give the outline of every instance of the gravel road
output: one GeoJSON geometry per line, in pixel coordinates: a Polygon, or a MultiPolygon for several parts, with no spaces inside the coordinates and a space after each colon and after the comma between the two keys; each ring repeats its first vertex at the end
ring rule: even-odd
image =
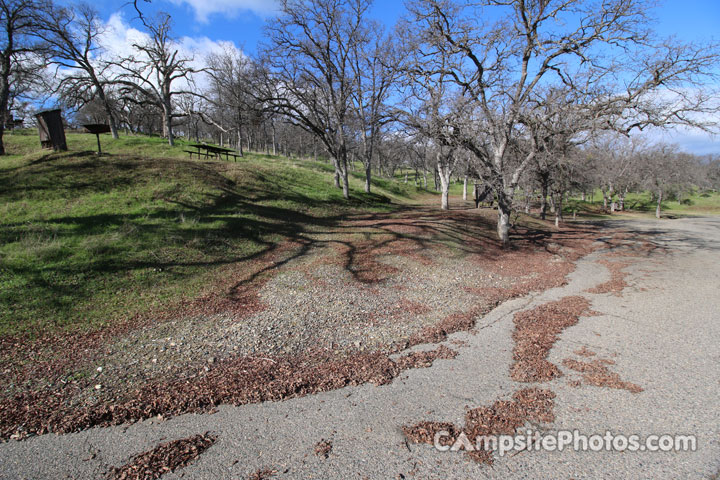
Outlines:
{"type": "Polygon", "coordinates": [[[720,218],[626,222],[618,226],[639,232],[650,232],[654,243],[667,247],[667,253],[627,259],[627,286],[620,295],[588,293],[591,288],[610,279],[608,266],[597,261],[609,258],[602,250],[580,259],[566,286],[508,301],[482,318],[472,332],[454,334],[445,344],[460,353],[455,360],[437,360],[431,368],[408,370],[388,386],[365,385],[279,402],[220,408],[212,414],[179,416],[168,420],[156,419],[118,427],[90,429],[76,434],[43,436],[0,444],[0,478],[102,478],[109,467],[123,465],[128,459],[161,443],[205,432],[217,434],[217,442],[190,465],[162,478],[247,478],[262,468],[275,472],[273,478],[361,479],[416,478],[660,478],[717,479],[720,474],[720,291],[720,218]],[[508,374],[512,359],[513,314],[575,294],[588,298],[597,315],[581,318],[577,324],[563,331],[548,356],[565,374],[551,381],[531,385],[555,391],[555,422],[541,426],[548,432],[577,429],[588,436],[609,431],[628,434],[696,434],[697,452],[525,452],[496,459],[492,465],[475,463],[461,452],[438,452],[431,445],[407,443],[401,427],[425,420],[462,424],[466,409],[490,404],[530,385],[514,382],[508,374]],[[580,374],[562,366],[563,359],[581,359],[576,352],[582,347],[614,362],[609,368],[624,380],[641,386],[642,393],[585,384],[580,374]],[[315,454],[316,445],[324,439],[332,446],[327,456],[315,454]]]}

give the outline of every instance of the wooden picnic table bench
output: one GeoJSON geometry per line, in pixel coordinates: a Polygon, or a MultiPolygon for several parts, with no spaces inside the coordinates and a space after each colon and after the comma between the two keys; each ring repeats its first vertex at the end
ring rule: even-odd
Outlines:
{"type": "Polygon", "coordinates": [[[205,144],[202,144],[192,144],[188,145],[196,150],[183,150],[188,153],[191,159],[194,154],[198,156],[198,160],[202,156],[208,159],[211,155],[220,160],[224,154],[227,161],[232,156],[236,162],[238,157],[243,157],[237,151],[223,147],[205,144]]]}

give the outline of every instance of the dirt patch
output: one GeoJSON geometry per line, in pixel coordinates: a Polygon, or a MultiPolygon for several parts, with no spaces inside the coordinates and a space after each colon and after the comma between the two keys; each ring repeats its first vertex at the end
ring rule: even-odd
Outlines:
{"type": "Polygon", "coordinates": [[[576,324],[580,316],[593,314],[588,300],[579,296],[571,296],[557,301],[544,304],[530,310],[517,313],[514,317],[515,330],[512,335],[515,345],[513,352],[513,364],[510,371],[511,378],[520,382],[541,382],[550,380],[561,375],[559,368],[547,360],[548,353],[564,329],[576,324]]]}
{"type": "Polygon", "coordinates": [[[446,432],[441,439],[440,444],[450,447],[458,441],[458,446],[465,442],[461,440],[461,435],[465,436],[472,448],[467,449],[464,445],[459,448],[467,450],[467,454],[476,462],[491,464],[493,460],[492,451],[487,448],[490,446],[477,442],[478,437],[493,435],[513,435],[524,425],[529,422],[549,423],[554,421],[554,402],[555,394],[549,390],[534,388],[528,388],[516,391],[511,400],[497,400],[491,406],[472,409],[466,412],[464,427],[458,427],[451,423],[443,422],[430,422],[426,421],[410,426],[402,427],[407,439],[415,443],[425,443],[433,445],[436,433],[446,432]]]}
{"type": "MultiPolygon", "coordinates": [[[[474,262],[481,263],[486,271],[512,281],[510,285],[472,288],[472,292],[492,301],[500,301],[534,290],[564,285],[567,276],[574,268],[573,261],[601,247],[614,248],[626,240],[622,235],[606,239],[597,237],[598,231],[591,227],[575,231],[567,229],[552,243],[546,242],[541,233],[536,241],[544,247],[539,250],[529,250],[512,257],[510,263],[504,252],[497,251],[495,256],[472,256],[474,262]],[[605,244],[597,244],[600,239],[605,244]]],[[[465,426],[458,426],[453,423],[424,421],[403,428],[406,438],[415,443],[434,444],[436,434],[444,432],[439,444],[446,446],[455,446],[467,451],[471,458],[481,463],[492,463],[493,456],[487,445],[477,445],[476,439],[485,435],[515,434],[519,428],[529,422],[549,423],[554,421],[554,391],[528,387],[515,393],[512,400],[498,400],[488,407],[481,407],[466,411],[465,426]]],[[[581,296],[572,296],[541,305],[533,309],[515,315],[513,364],[509,373],[514,380],[522,382],[540,382],[550,380],[562,374],[559,368],[547,360],[548,353],[564,329],[576,324],[580,316],[594,315],[588,300],[581,296]]],[[[608,370],[587,370],[588,381],[601,382],[618,387],[632,387],[616,378],[608,370]]],[[[449,329],[426,329],[418,340],[426,342],[445,339],[449,329]]],[[[624,282],[623,266],[617,265],[613,283],[604,288],[619,288],[618,275],[624,282]]],[[[576,352],[582,356],[592,356],[596,354],[584,347],[576,352]]],[[[582,386],[580,381],[572,379],[567,382],[572,387],[582,386]]]]}
{"type": "Polygon", "coordinates": [[[201,435],[197,435],[165,443],[160,444],[153,449],[135,456],[131,461],[121,467],[113,468],[107,477],[111,480],[150,480],[159,478],[166,473],[186,466],[192,462],[216,441],[216,437],[208,433],[201,435]]]}
{"type": "Polygon", "coordinates": [[[626,281],[627,273],[622,271],[622,270],[630,265],[628,262],[613,262],[602,259],[596,262],[606,266],[610,272],[611,276],[610,280],[587,290],[589,293],[602,294],[611,293],[617,296],[621,296],[622,292],[628,285],[626,281]]]}
{"type": "Polygon", "coordinates": [[[566,367],[576,371],[582,373],[583,381],[587,384],[595,386],[626,390],[632,393],[639,393],[643,391],[643,388],[634,383],[623,381],[618,374],[609,370],[607,366],[615,363],[611,360],[601,359],[596,359],[589,362],[580,361],[572,359],[566,359],[561,363],[566,367]]]}

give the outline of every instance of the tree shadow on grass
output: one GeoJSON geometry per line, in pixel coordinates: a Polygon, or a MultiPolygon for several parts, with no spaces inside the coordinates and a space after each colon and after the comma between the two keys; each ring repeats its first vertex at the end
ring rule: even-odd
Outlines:
{"type": "MultiPolygon", "coordinates": [[[[390,205],[386,196],[354,192],[350,201],[339,200],[336,189],[315,197],[301,189],[307,186],[287,179],[282,183],[261,172],[241,171],[235,179],[223,174],[228,165],[170,159],[90,158],[90,151],[67,162],[66,156],[56,154],[25,167],[19,181],[12,182],[7,172],[0,173],[0,188],[9,186],[11,190],[0,195],[6,199],[21,194],[31,197],[43,189],[69,200],[87,193],[127,190],[126,198],[132,198],[133,188],[139,188],[169,174],[178,184],[161,192],[148,207],[127,212],[56,215],[34,221],[9,221],[0,230],[0,247],[29,239],[32,249],[35,241],[39,254],[35,260],[9,262],[0,256],[4,272],[23,280],[6,292],[12,296],[14,288],[30,291],[38,301],[36,309],[31,306],[28,315],[74,316],[74,304],[91,301],[99,288],[117,288],[125,278],[148,270],[159,273],[128,284],[133,288],[152,288],[156,278],[171,282],[182,282],[212,268],[230,265],[247,265],[248,271],[238,281],[220,282],[227,294],[319,249],[333,248],[340,265],[360,283],[380,283],[388,276],[372,274],[379,268],[378,256],[411,253],[430,256],[451,250],[456,254],[497,256],[503,252],[495,237],[494,212],[479,213],[466,209],[447,212],[433,208],[390,205]],[[182,179],[200,183],[200,194],[187,198],[182,179]],[[279,252],[285,244],[293,246],[274,262],[251,263],[279,252]],[[366,213],[367,208],[381,208],[386,211],[366,213]]],[[[514,249],[538,248],[562,234],[526,229],[513,232],[514,249]]],[[[18,290],[19,298],[31,301],[18,290]]]]}

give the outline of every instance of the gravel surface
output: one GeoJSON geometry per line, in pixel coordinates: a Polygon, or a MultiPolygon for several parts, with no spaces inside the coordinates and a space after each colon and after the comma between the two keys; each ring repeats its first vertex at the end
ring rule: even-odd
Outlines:
{"type": "Polygon", "coordinates": [[[477,318],[502,300],[562,283],[572,267],[570,260],[586,250],[594,231],[572,230],[557,232],[558,239],[523,237],[515,251],[503,251],[494,239],[485,238],[492,211],[475,209],[444,212],[414,208],[396,214],[362,216],[321,232],[310,232],[297,242],[280,245],[267,255],[222,271],[217,285],[197,299],[183,299],[177,306],[140,320],[137,326],[47,343],[37,342],[31,347],[46,350],[47,359],[40,362],[19,344],[12,346],[19,356],[8,355],[2,364],[12,366],[1,373],[5,378],[4,404],[0,404],[0,436],[5,437],[64,430],[87,422],[64,421],[62,417],[98,416],[91,411],[103,411],[112,405],[126,404],[142,396],[150,405],[133,404],[132,410],[159,411],[155,404],[168,402],[150,399],[147,388],[165,391],[175,381],[199,382],[224,362],[236,359],[276,359],[322,351],[342,356],[372,352],[395,352],[408,346],[444,340],[448,333],[471,328],[477,318]]]}
{"type": "MultiPolygon", "coordinates": [[[[667,247],[670,254],[650,253],[654,248],[633,248],[633,256],[623,257],[626,289],[593,294],[587,290],[612,280],[612,274],[600,260],[620,256],[630,248],[594,254],[580,260],[567,285],[509,301],[480,319],[473,332],[453,334],[446,344],[460,353],[455,359],[437,360],[430,369],[408,370],[386,386],[361,385],[290,400],[234,407],[222,406],[213,414],[177,416],[59,436],[46,435],[0,445],[0,478],[98,478],[111,466],[126,464],[130,458],[169,440],[211,431],[218,440],[192,464],[162,478],[249,478],[254,472],[273,471],[276,478],[523,478],[706,478],[720,471],[719,419],[716,408],[719,379],[718,271],[717,255],[720,250],[720,220],[692,220],[623,223],[624,227],[653,232],[653,243],[667,247]],[[469,411],[499,401],[528,386],[512,380],[514,314],[574,295],[585,296],[599,315],[584,318],[561,332],[547,359],[565,374],[541,385],[554,391],[554,421],[544,429],[577,428],[589,434],[610,430],[629,433],[695,433],[701,448],[696,452],[661,453],[573,452],[551,453],[535,452],[497,459],[491,468],[456,453],[435,451],[431,446],[406,444],[401,428],[422,421],[442,421],[462,426],[469,411]],[[562,366],[565,358],[581,359],[575,351],[584,351],[582,362],[592,362],[587,350],[615,364],[602,363],[623,380],[644,389],[639,393],[582,383],[582,373],[562,366]],[[314,454],[317,443],[332,438],[332,452],[326,457],[314,454]]],[[[380,281],[367,281],[336,262],[329,246],[287,264],[258,291],[266,308],[251,315],[255,323],[224,316],[194,318],[160,326],[120,339],[117,344],[144,344],[149,352],[138,364],[147,362],[148,372],[180,357],[186,345],[211,366],[233,352],[295,352],[311,344],[354,350],[406,340],[423,328],[454,313],[475,307],[478,299],[465,288],[507,288],[507,278],[494,278],[496,270],[477,262],[477,271],[459,256],[420,260],[404,254],[375,259],[397,270],[380,281]],[[296,320],[296,329],[254,336],[252,331],[270,332],[296,320]],[[313,315],[315,298],[333,315],[313,315]],[[346,290],[354,308],[333,300],[346,290]],[[375,315],[351,317],[354,312],[371,309],[375,315]],[[227,325],[219,333],[206,325],[227,325]],[[182,331],[207,332],[190,337],[182,331]]],[[[105,365],[99,377],[134,360],[105,365]]],[[[196,359],[187,363],[201,369],[196,359]]]]}

